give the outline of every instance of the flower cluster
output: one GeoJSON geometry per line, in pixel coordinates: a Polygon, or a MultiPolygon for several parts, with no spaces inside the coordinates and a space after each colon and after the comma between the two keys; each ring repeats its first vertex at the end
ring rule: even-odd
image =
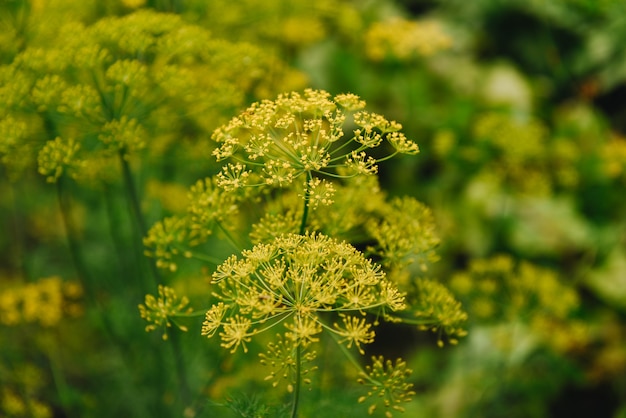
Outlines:
{"type": "Polygon", "coordinates": [[[158,298],[151,295],[146,295],[144,304],[139,304],[139,310],[141,317],[150,323],[145,328],[147,332],[153,331],[162,326],[164,330],[162,337],[165,341],[168,337],[167,332],[167,328],[171,327],[173,322],[181,331],[188,331],[186,326],[176,323],[174,319],[178,315],[190,313],[189,300],[184,296],[179,298],[174,289],[159,284],[158,289],[158,298]]]}
{"type": "Polygon", "coordinates": [[[484,167],[493,173],[495,177],[499,179],[506,184],[516,185],[520,190],[537,194],[544,194],[550,190],[550,178],[546,177],[544,166],[547,130],[538,120],[518,120],[507,115],[495,113],[487,113],[478,118],[474,125],[474,137],[477,143],[477,148],[487,143],[492,152],[482,157],[493,161],[484,167]]]}
{"type": "MultiPolygon", "coordinates": [[[[316,369],[317,344],[323,336],[331,338],[349,356],[352,351],[364,355],[366,346],[374,342],[380,319],[438,332],[440,341],[445,333],[451,343],[464,334],[463,323],[467,318],[460,305],[443,286],[414,277],[414,273],[422,274],[437,257],[435,250],[439,243],[431,210],[411,197],[387,199],[377,181],[378,164],[399,154],[416,154],[420,148],[401,133],[401,124],[365,110],[366,103],[354,94],[331,95],[325,91],[308,89],[281,95],[275,100],[258,101],[214,131],[212,138],[218,144],[212,154],[224,164],[218,173],[191,186],[186,211],[155,224],[144,241],[159,267],[177,270],[177,255],[212,264],[212,305],[206,310],[201,334],[209,338],[219,338],[222,347],[234,353],[239,349],[248,353],[256,343],[266,346],[260,362],[272,369],[267,378],[275,387],[282,382],[298,396],[300,383],[311,381],[306,375],[316,369]],[[233,255],[225,256],[222,249],[210,244],[222,239],[237,250],[233,255]]],[[[411,387],[401,382],[410,372],[402,362],[384,367],[381,359],[372,367],[370,380],[381,391],[390,390],[385,404],[392,410],[402,410],[399,404],[411,398],[411,387]]]]}
{"type": "MultiPolygon", "coordinates": [[[[148,145],[148,138],[160,145],[151,147],[151,153],[142,157],[159,157],[173,148],[184,158],[197,158],[194,141],[178,142],[184,131],[194,131],[194,137],[209,137],[208,133],[224,120],[223,114],[243,105],[248,94],[254,97],[295,86],[280,84],[291,70],[269,53],[248,44],[228,42],[213,38],[205,29],[186,23],[180,16],[144,10],[139,10],[122,17],[106,17],[89,26],[73,21],[59,28],[50,47],[28,46],[15,56],[11,63],[0,67],[0,91],[3,97],[0,114],[15,119],[16,123],[30,125],[28,141],[33,144],[29,149],[21,146],[23,134],[0,140],[0,158],[11,165],[27,159],[22,165],[30,164],[43,145],[60,137],[63,143],[75,142],[79,147],[71,154],[65,153],[64,165],[72,163],[79,169],[74,173],[77,178],[85,176],[81,170],[94,170],[93,156],[97,159],[116,157],[119,153],[126,158],[136,155],[148,145]]],[[[63,171],[41,159],[40,170],[53,182],[63,171]]]]}
{"type": "Polygon", "coordinates": [[[275,341],[268,342],[266,352],[259,354],[261,364],[270,368],[271,370],[270,374],[266,376],[265,380],[271,381],[273,387],[278,387],[284,380],[288,392],[293,392],[293,377],[296,373],[298,366],[298,361],[300,361],[300,368],[302,369],[303,381],[306,384],[311,384],[311,379],[307,375],[317,369],[317,366],[311,366],[306,368],[302,366],[313,362],[317,356],[317,352],[306,347],[298,360],[293,341],[281,334],[276,334],[275,341]]]}
{"type": "Polygon", "coordinates": [[[427,270],[428,263],[439,259],[434,250],[438,246],[440,241],[435,229],[435,224],[431,210],[419,201],[409,197],[395,198],[379,209],[379,216],[370,218],[366,224],[366,230],[377,242],[376,247],[370,247],[371,252],[381,257],[384,264],[391,267],[400,268],[415,264],[423,271],[427,270]]]}
{"type": "Polygon", "coordinates": [[[360,383],[369,387],[367,395],[359,398],[359,402],[364,402],[369,398],[373,398],[373,402],[368,409],[369,415],[373,414],[381,401],[385,409],[385,417],[391,418],[393,415],[392,411],[404,412],[404,408],[402,404],[410,401],[416,393],[412,390],[413,384],[407,381],[413,371],[408,368],[406,362],[400,359],[396,360],[395,364],[390,360],[385,360],[382,356],[372,357],[372,365],[366,366],[366,372],[359,380],[360,383]]]}
{"type": "Polygon", "coordinates": [[[52,183],[57,181],[65,171],[71,170],[75,165],[75,156],[81,145],[72,138],[64,139],[58,136],[56,139],[47,142],[38,154],[39,173],[45,176],[47,181],[52,183]]]}
{"type": "Polygon", "coordinates": [[[386,277],[379,267],[368,260],[352,246],[320,234],[295,235],[289,234],[278,237],[271,243],[257,245],[251,250],[242,252],[242,259],[232,256],[219,266],[213,276],[213,282],[218,287],[214,293],[218,301],[207,311],[201,334],[211,337],[218,332],[224,346],[234,352],[240,345],[245,352],[253,336],[282,325],[284,340],[295,346],[304,346],[317,341],[323,330],[332,334],[347,347],[355,346],[362,353],[362,345],[373,342],[374,333],[372,327],[375,322],[362,315],[369,312],[388,319],[393,312],[405,309],[404,296],[386,277]],[[340,313],[338,320],[331,322],[328,316],[332,312],[340,313]]]}
{"type": "Polygon", "coordinates": [[[270,2],[260,2],[253,0],[242,0],[235,3],[224,0],[215,0],[208,2],[195,0],[193,8],[194,14],[201,13],[200,21],[217,34],[253,42],[257,44],[270,45],[272,49],[281,48],[288,54],[327,38],[333,33],[345,37],[353,37],[361,30],[362,18],[354,2],[339,2],[332,0],[320,0],[313,2],[302,0],[277,0],[270,2]]]}
{"type": "Polygon", "coordinates": [[[445,334],[451,344],[457,344],[458,338],[468,334],[464,327],[468,319],[468,315],[462,308],[460,303],[443,284],[432,280],[422,279],[418,279],[416,284],[418,291],[418,297],[414,304],[414,311],[417,318],[425,320],[427,324],[419,326],[421,329],[428,330],[438,333],[438,345],[443,346],[442,334],[445,334]]]}
{"type": "MultiPolygon", "coordinates": [[[[27,139],[33,136],[37,130],[38,124],[34,117],[16,117],[9,114],[3,116],[0,120],[0,162],[6,169],[7,174],[10,179],[14,180],[22,176],[25,171],[36,163],[36,154],[34,144],[27,139]]],[[[7,85],[2,86],[3,80],[0,68],[0,96],[4,96],[5,90],[10,88],[7,80],[7,85]]],[[[0,115],[4,114],[0,108],[0,115]]]]}
{"type": "MultiPolygon", "coordinates": [[[[325,91],[306,89],[303,95],[295,92],[281,95],[274,101],[267,100],[255,103],[241,114],[216,130],[212,137],[220,146],[213,152],[219,161],[230,158],[238,162],[224,166],[218,184],[228,190],[252,186],[261,187],[266,186],[282,188],[289,187],[300,177],[304,189],[311,191],[311,175],[339,177],[376,172],[376,163],[400,153],[413,154],[419,152],[418,146],[399,132],[402,127],[397,122],[389,121],[380,115],[362,110],[366,103],[353,94],[341,94],[333,98],[325,91]],[[379,160],[367,156],[366,152],[381,145],[385,140],[394,151],[379,160]],[[352,122],[357,126],[350,138],[344,139],[344,126],[348,125],[348,114],[353,114],[352,122]],[[338,172],[339,168],[347,168],[350,174],[341,176],[338,172]]],[[[330,188],[325,187],[327,197],[321,201],[330,204],[332,192],[330,188]]],[[[310,193],[305,193],[307,199],[310,193]]]]}
{"type": "Polygon", "coordinates": [[[604,170],[608,178],[619,178],[626,179],[626,137],[616,134],[603,146],[602,151],[604,170]]]}
{"type": "Polygon", "coordinates": [[[216,186],[217,178],[208,178],[198,181],[190,187],[187,197],[186,213],[168,217],[156,223],[151,227],[143,241],[144,245],[148,248],[145,254],[156,259],[157,267],[173,271],[177,270],[176,256],[183,255],[188,258],[192,256],[194,247],[206,241],[216,228],[224,229],[228,226],[236,226],[240,197],[235,193],[229,193],[216,186]]]}

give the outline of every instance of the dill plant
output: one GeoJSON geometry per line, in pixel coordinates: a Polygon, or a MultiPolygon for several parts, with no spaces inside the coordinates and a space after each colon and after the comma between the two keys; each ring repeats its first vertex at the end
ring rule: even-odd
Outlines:
{"type": "Polygon", "coordinates": [[[386,416],[404,409],[403,404],[412,398],[410,371],[403,360],[390,361],[375,355],[372,365],[363,369],[354,355],[366,355],[366,346],[375,341],[376,327],[381,321],[435,331],[441,345],[445,339],[453,343],[464,334],[463,324],[467,317],[446,287],[424,276],[430,263],[437,259],[435,249],[439,242],[430,210],[418,201],[407,197],[388,200],[376,182],[378,164],[401,154],[417,154],[420,148],[402,133],[400,124],[365,109],[366,103],[354,94],[331,95],[325,91],[308,89],[301,93],[293,92],[255,103],[212,133],[217,146],[212,154],[223,163],[221,172],[191,186],[187,212],[163,219],[152,227],[144,241],[157,266],[174,273],[180,265],[197,258],[213,272],[208,292],[211,302],[207,309],[187,312],[174,302],[154,304],[150,294],[140,309],[142,317],[149,322],[148,331],[192,315],[205,316],[200,333],[210,339],[219,338],[221,346],[231,352],[250,352],[254,340],[265,347],[259,361],[270,369],[268,381],[292,394],[291,417],[298,415],[302,385],[312,382],[323,337],[330,340],[360,372],[359,381],[369,389],[359,402],[371,401],[370,413],[382,407],[386,416]],[[221,257],[215,246],[220,239],[237,252],[221,257]]]}

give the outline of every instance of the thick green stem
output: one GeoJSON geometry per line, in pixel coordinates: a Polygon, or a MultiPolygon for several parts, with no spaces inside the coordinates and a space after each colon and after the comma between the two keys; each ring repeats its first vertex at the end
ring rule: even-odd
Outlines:
{"type": "Polygon", "coordinates": [[[298,414],[299,403],[301,384],[301,376],[302,350],[302,346],[298,343],[296,347],[296,357],[295,368],[296,366],[295,375],[295,382],[293,390],[294,391],[294,395],[292,407],[291,418],[297,418],[298,414]]]}
{"type": "MultiPolygon", "coordinates": [[[[136,241],[136,245],[141,246],[143,237],[147,236],[148,230],[147,225],[141,209],[139,196],[133,178],[129,163],[123,150],[120,150],[119,156],[122,167],[124,181],[129,197],[131,208],[141,236],[136,241]]],[[[189,388],[189,382],[183,358],[182,349],[178,340],[178,336],[171,337],[171,345],[173,352],[176,373],[178,378],[181,391],[181,400],[185,407],[189,405],[191,392],[189,388]]],[[[152,284],[155,288],[160,276],[154,263],[149,263],[151,270],[152,284]]],[[[140,248],[137,249],[138,258],[143,259],[141,256],[142,252],[140,248]]]]}
{"type": "Polygon", "coordinates": [[[307,172],[307,180],[305,185],[304,194],[304,206],[299,233],[301,235],[305,234],[306,228],[307,220],[309,212],[309,196],[310,198],[309,182],[312,178],[311,172],[307,172]]]}
{"type": "MultiPolygon", "coordinates": [[[[296,347],[295,376],[295,382],[293,390],[294,391],[294,395],[292,407],[291,418],[295,418],[298,416],[298,412],[302,377],[302,347],[299,342],[296,347]]],[[[300,235],[304,234],[306,230],[306,227],[309,210],[309,192],[308,183],[312,178],[311,172],[307,172],[307,182],[305,185],[303,214],[299,231],[300,235]]]]}

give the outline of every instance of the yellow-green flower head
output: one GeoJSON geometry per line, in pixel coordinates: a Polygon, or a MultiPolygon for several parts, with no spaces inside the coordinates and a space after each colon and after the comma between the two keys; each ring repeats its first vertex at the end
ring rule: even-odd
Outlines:
{"type": "Polygon", "coordinates": [[[387,280],[383,271],[350,245],[319,234],[296,235],[288,234],[279,237],[269,244],[258,244],[251,250],[243,252],[241,258],[232,256],[219,266],[213,276],[213,282],[216,286],[214,293],[218,300],[207,312],[201,334],[211,337],[218,333],[222,341],[222,346],[234,352],[240,346],[247,352],[246,345],[254,336],[282,324],[284,338],[294,346],[316,342],[324,329],[349,348],[353,346],[363,353],[362,344],[372,343],[375,335],[372,328],[376,320],[370,320],[364,313],[369,312],[387,317],[387,313],[405,309],[404,295],[391,283],[387,280]],[[328,315],[331,311],[338,314],[333,322],[328,315]]]}
{"type": "Polygon", "coordinates": [[[144,244],[147,248],[145,254],[156,259],[156,266],[174,272],[178,268],[176,258],[180,256],[191,257],[191,248],[203,244],[216,228],[227,228],[235,231],[239,226],[240,217],[239,212],[240,195],[226,192],[217,186],[214,178],[207,178],[198,181],[191,186],[187,194],[186,214],[166,218],[153,225],[144,239],[144,244]]]}
{"type": "Polygon", "coordinates": [[[67,139],[58,137],[53,140],[47,142],[38,154],[39,173],[45,176],[47,181],[53,183],[57,181],[66,170],[71,169],[76,165],[75,156],[80,148],[80,143],[76,142],[72,137],[67,139]]]}
{"type": "Polygon", "coordinates": [[[6,158],[29,162],[20,164],[31,169],[44,141],[56,137],[73,137],[80,146],[80,161],[90,161],[74,174],[78,181],[93,185],[90,178],[110,180],[104,171],[93,167],[108,164],[108,151],[115,150],[124,156],[160,159],[168,149],[181,149],[177,156],[192,159],[201,158],[196,138],[205,138],[252,97],[260,98],[305,85],[290,75],[291,69],[275,55],[250,44],[230,42],[213,37],[205,28],[187,23],[181,16],[169,13],[159,13],[149,10],[139,10],[124,16],[106,16],[89,25],[71,21],[55,29],[55,36],[44,44],[25,44],[9,65],[0,66],[0,118],[28,114],[38,118],[37,129],[28,139],[32,149],[20,148],[6,158]],[[148,147],[148,137],[150,141],[150,152],[136,152],[148,147]],[[181,138],[193,137],[194,141],[176,141],[181,138]],[[93,140],[99,135],[102,142],[93,140]]]}
{"type": "MultiPolygon", "coordinates": [[[[295,92],[281,95],[274,101],[267,100],[255,103],[242,113],[215,131],[212,137],[220,146],[213,152],[219,161],[230,158],[237,163],[225,165],[217,183],[226,190],[250,186],[288,187],[303,175],[313,173],[335,177],[347,177],[337,173],[340,168],[348,168],[351,175],[377,173],[377,162],[400,153],[413,154],[419,152],[418,145],[409,140],[400,131],[401,125],[380,115],[362,110],[366,103],[354,94],[343,94],[333,97],[325,91],[308,89],[302,94],[295,92]],[[393,151],[387,156],[377,160],[365,153],[370,149],[381,146],[385,141],[393,151]],[[344,128],[351,122],[357,127],[349,138],[345,138],[344,128]],[[354,112],[353,117],[348,121],[348,115],[354,112]]],[[[314,188],[323,188],[326,195],[326,202],[330,202],[330,186],[316,182],[310,183],[308,178],[301,182],[308,188],[307,197],[314,188]]]]}
{"type": "Polygon", "coordinates": [[[145,147],[147,135],[144,128],[139,123],[136,119],[130,119],[123,115],[119,120],[113,120],[107,123],[103,126],[102,131],[99,136],[100,141],[101,141],[113,150],[122,150],[126,152],[130,152],[137,151],[145,147]]]}
{"type": "Polygon", "coordinates": [[[421,326],[420,329],[429,330],[438,333],[438,345],[443,347],[443,341],[442,337],[444,333],[451,344],[457,344],[458,338],[468,334],[464,327],[468,317],[467,313],[462,309],[461,304],[444,285],[432,280],[422,279],[418,279],[416,284],[418,289],[418,298],[413,307],[416,318],[431,320],[430,324],[421,326]]]}
{"type": "Polygon", "coordinates": [[[381,403],[385,410],[385,417],[390,418],[393,416],[393,411],[404,412],[405,410],[402,404],[410,401],[415,394],[413,389],[413,384],[407,381],[412,374],[412,370],[408,368],[406,362],[401,359],[397,359],[395,363],[390,360],[386,360],[381,356],[372,357],[372,365],[366,366],[366,371],[359,380],[361,384],[366,385],[369,389],[366,396],[359,397],[359,402],[364,402],[369,398],[373,398],[368,411],[371,416],[381,403]]]}
{"type": "Polygon", "coordinates": [[[189,301],[187,297],[178,297],[174,289],[159,284],[158,289],[158,298],[151,295],[146,295],[145,299],[145,303],[138,306],[141,317],[150,323],[146,327],[147,332],[153,331],[160,327],[165,330],[161,337],[165,340],[168,338],[167,331],[173,324],[183,331],[188,331],[185,326],[175,322],[174,317],[181,314],[186,314],[190,312],[189,301]]]}

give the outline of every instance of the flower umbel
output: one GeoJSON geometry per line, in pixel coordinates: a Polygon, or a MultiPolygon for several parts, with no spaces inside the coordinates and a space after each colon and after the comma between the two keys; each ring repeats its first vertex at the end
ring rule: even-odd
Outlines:
{"type": "Polygon", "coordinates": [[[188,307],[189,301],[185,296],[179,298],[174,290],[168,286],[158,285],[158,297],[156,298],[152,295],[146,295],[145,299],[145,303],[138,306],[141,317],[150,323],[145,328],[147,332],[153,331],[160,327],[165,327],[162,337],[165,341],[168,337],[167,332],[167,328],[171,327],[173,322],[181,331],[188,331],[186,326],[175,323],[173,318],[178,315],[190,313],[192,308],[188,307]]]}
{"type": "Polygon", "coordinates": [[[359,379],[359,383],[369,386],[369,390],[366,396],[359,397],[359,402],[364,402],[368,397],[376,399],[368,409],[369,414],[373,414],[381,400],[386,410],[384,415],[389,418],[393,416],[392,411],[404,412],[404,408],[400,404],[411,401],[412,397],[416,393],[412,390],[413,384],[406,381],[412,373],[412,370],[407,368],[406,362],[400,359],[396,360],[395,364],[390,360],[386,360],[382,356],[372,357],[372,366],[366,366],[366,373],[359,379]]]}
{"type": "Polygon", "coordinates": [[[220,160],[231,158],[239,162],[235,165],[228,165],[221,175],[221,186],[229,189],[248,186],[288,187],[298,178],[306,174],[305,187],[311,187],[311,179],[313,172],[320,176],[343,177],[348,175],[337,173],[340,167],[351,167],[351,176],[377,173],[377,162],[401,153],[412,154],[419,152],[418,145],[409,140],[399,131],[402,127],[398,122],[388,120],[381,115],[362,110],[366,104],[358,96],[351,94],[341,94],[333,97],[325,91],[308,89],[301,94],[295,92],[281,95],[274,101],[267,100],[255,103],[240,115],[215,131],[212,137],[220,146],[213,153],[220,160]],[[385,141],[392,146],[393,153],[378,159],[367,155],[365,151],[379,146],[385,141]],[[344,139],[344,128],[351,112],[356,112],[350,120],[357,126],[350,138],[344,139]],[[258,174],[258,182],[240,181],[244,172],[246,177],[252,173],[258,174]]]}
{"type": "Polygon", "coordinates": [[[220,326],[225,330],[220,335],[225,346],[237,348],[237,343],[230,344],[234,337],[233,327],[237,324],[246,324],[245,338],[283,324],[285,337],[297,345],[306,345],[317,340],[317,334],[325,330],[340,336],[350,346],[373,342],[374,333],[370,329],[372,325],[362,314],[366,312],[380,313],[404,309],[404,295],[399,292],[389,292],[388,287],[393,287],[379,268],[349,244],[337,241],[320,234],[297,235],[288,233],[267,244],[258,244],[251,250],[243,252],[241,259],[233,256],[217,268],[212,281],[218,286],[215,295],[220,301],[208,310],[202,333],[211,338],[220,326]],[[333,311],[340,312],[345,326],[331,327],[322,316],[333,311]]]}
{"type": "Polygon", "coordinates": [[[348,243],[337,241],[324,235],[307,233],[306,235],[288,234],[282,235],[267,243],[259,243],[250,250],[244,251],[241,257],[231,256],[213,273],[214,295],[218,300],[206,313],[202,334],[210,338],[218,333],[224,347],[234,352],[240,345],[247,352],[246,343],[259,334],[280,326],[276,339],[267,345],[267,353],[261,355],[262,363],[272,367],[273,371],[268,377],[276,384],[283,378],[288,379],[288,390],[293,381],[292,371],[299,364],[313,360],[316,354],[311,348],[326,331],[349,350],[354,345],[360,353],[364,353],[362,345],[372,343],[376,334],[373,329],[378,317],[387,318],[388,313],[405,308],[404,297],[385,276],[378,266],[374,264],[348,243]],[[332,313],[338,313],[339,321],[332,322],[332,313]]]}

